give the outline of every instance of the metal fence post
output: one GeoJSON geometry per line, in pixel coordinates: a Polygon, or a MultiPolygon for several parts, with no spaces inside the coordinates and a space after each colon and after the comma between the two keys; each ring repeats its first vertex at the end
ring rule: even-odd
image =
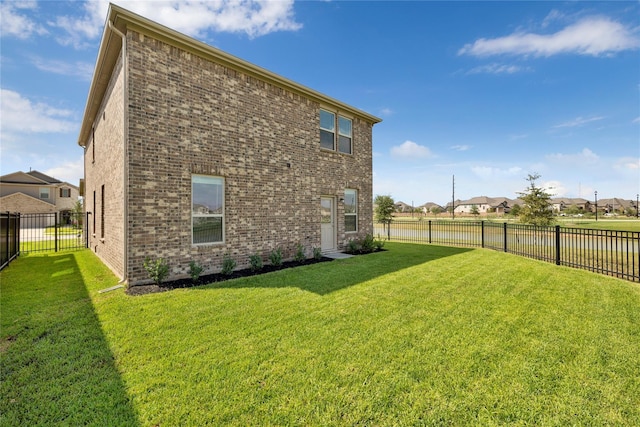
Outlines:
{"type": "Polygon", "coordinates": [[[555,240],[556,258],[555,256],[556,265],[560,265],[561,261],[560,246],[560,240],[561,242],[560,235],[560,226],[556,224],[555,229],[555,240]]]}
{"type": "Polygon", "coordinates": [[[507,224],[505,221],[503,224],[503,234],[504,248],[504,252],[506,252],[508,251],[507,246],[507,224]]]}
{"type": "Polygon", "coordinates": [[[9,239],[10,235],[11,221],[11,215],[9,211],[7,211],[7,218],[6,239],[6,252],[7,260],[11,259],[10,246],[9,239]]]}
{"type": "Polygon", "coordinates": [[[485,246],[485,220],[481,221],[481,247],[484,248],[485,246]]]}
{"type": "Polygon", "coordinates": [[[55,248],[55,252],[59,251],[58,250],[58,212],[54,213],[54,236],[55,248]]]}
{"type": "Polygon", "coordinates": [[[428,222],[428,239],[430,245],[432,242],[432,222],[430,219],[428,222]]]}

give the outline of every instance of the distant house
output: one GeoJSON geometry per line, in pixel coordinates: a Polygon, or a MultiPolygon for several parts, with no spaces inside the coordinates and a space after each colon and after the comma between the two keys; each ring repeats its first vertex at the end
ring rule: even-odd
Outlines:
{"type": "Polygon", "coordinates": [[[422,213],[426,215],[432,213],[434,208],[435,208],[442,212],[444,209],[442,206],[436,203],[432,202],[427,202],[417,207],[422,211],[422,213]]]}
{"type": "Polygon", "coordinates": [[[485,215],[489,213],[493,213],[501,215],[508,213],[511,206],[511,200],[503,197],[499,197],[493,198],[485,196],[481,196],[466,200],[460,200],[456,201],[455,211],[454,212],[458,214],[471,214],[475,205],[480,215],[485,215]]]}
{"type": "Polygon", "coordinates": [[[4,211],[17,212],[24,214],[41,213],[59,213],[58,221],[64,223],[70,220],[72,212],[79,198],[79,190],[77,186],[59,180],[37,171],[24,172],[18,171],[0,177],[0,209],[4,211]]]}
{"type": "Polygon", "coordinates": [[[405,202],[400,201],[395,203],[395,211],[398,213],[410,213],[413,211],[413,207],[405,202]]]}
{"type": "Polygon", "coordinates": [[[609,214],[616,214],[621,215],[631,211],[635,211],[635,201],[617,198],[610,198],[606,199],[602,199],[598,200],[598,211],[603,212],[609,214]]]}
{"type": "Polygon", "coordinates": [[[588,200],[581,198],[562,198],[552,198],[551,201],[552,210],[557,213],[561,213],[567,209],[573,206],[578,210],[582,212],[591,212],[591,204],[588,200]]]}
{"type": "MultiPolygon", "coordinates": [[[[250,256],[257,253],[265,259],[278,247],[291,259],[300,244],[310,257],[314,247],[327,251],[343,249],[349,241],[373,233],[372,170],[372,127],[381,119],[114,5],[110,6],[78,140],[84,152],[87,212],[93,213],[88,222],[89,246],[113,271],[132,286],[149,280],[143,265],[145,258],[163,258],[170,266],[170,279],[187,276],[190,260],[203,265],[207,272],[218,272],[227,253],[237,262],[237,268],[248,267],[250,256]]],[[[349,70],[336,70],[336,79],[349,70]]]]}

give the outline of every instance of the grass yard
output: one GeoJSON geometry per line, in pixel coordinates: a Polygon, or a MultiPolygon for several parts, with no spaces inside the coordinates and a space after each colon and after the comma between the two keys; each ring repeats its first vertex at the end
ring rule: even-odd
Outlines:
{"type": "Polygon", "coordinates": [[[111,426],[292,425],[350,426],[355,425],[640,425],[640,285],[489,250],[472,250],[448,247],[387,243],[389,251],[200,287],[134,297],[126,296],[122,289],[101,294],[97,291],[117,284],[117,279],[88,251],[20,257],[0,274],[2,339],[1,344],[0,425],[107,425],[111,426]]]}

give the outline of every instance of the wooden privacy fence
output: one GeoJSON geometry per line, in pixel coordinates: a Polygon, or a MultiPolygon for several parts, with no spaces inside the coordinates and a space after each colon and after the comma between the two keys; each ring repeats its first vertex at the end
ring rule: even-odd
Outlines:
{"type": "Polygon", "coordinates": [[[456,246],[479,247],[502,251],[566,266],[583,269],[640,283],[640,232],[571,228],[556,226],[545,227],[521,224],[498,223],[485,221],[429,221],[393,222],[388,226],[381,224],[375,224],[375,233],[396,241],[439,244],[456,246]]]}

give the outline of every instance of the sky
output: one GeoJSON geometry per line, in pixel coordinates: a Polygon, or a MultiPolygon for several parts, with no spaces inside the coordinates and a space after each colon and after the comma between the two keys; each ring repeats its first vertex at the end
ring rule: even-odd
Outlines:
{"type": "MultiPolygon", "coordinates": [[[[496,1],[492,2],[380,1],[140,1],[114,0],[116,4],[383,119],[373,127],[373,195],[386,195],[415,206],[431,201],[443,205],[452,200],[482,196],[515,198],[528,187],[528,175],[540,175],[536,183],[555,197],[579,197],[591,200],[615,197],[634,200],[640,191],[640,1],[622,1],[496,1]]],[[[83,174],[82,149],[76,144],[107,12],[108,1],[0,1],[0,174],[35,169],[76,185],[83,174]]]]}

